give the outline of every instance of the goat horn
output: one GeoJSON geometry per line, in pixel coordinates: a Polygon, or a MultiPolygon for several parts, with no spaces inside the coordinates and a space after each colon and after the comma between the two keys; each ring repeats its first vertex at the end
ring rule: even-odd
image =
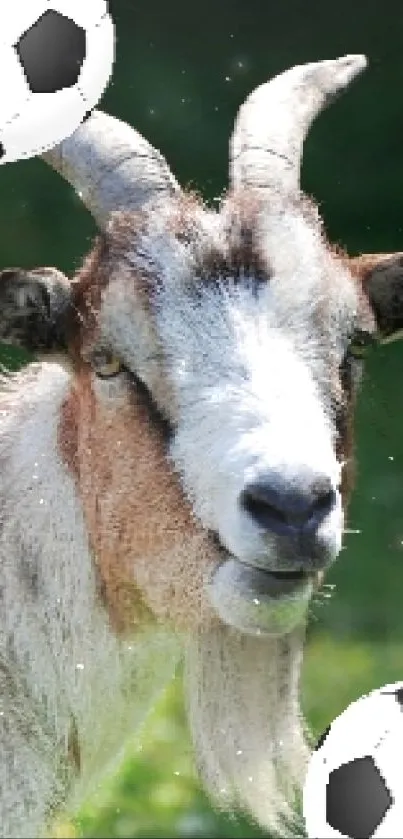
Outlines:
{"type": "Polygon", "coordinates": [[[320,111],[364,69],[367,63],[364,55],[348,55],[341,58],[297,66],[254,89],[240,108],[236,120],[230,146],[230,177],[233,187],[248,186],[264,189],[280,196],[296,194],[299,190],[301,160],[303,143],[311,124],[320,111]]]}
{"type": "Polygon", "coordinates": [[[50,151],[43,154],[42,159],[49,164],[71,184],[93,216],[100,228],[105,229],[110,212],[117,209],[138,209],[150,200],[164,198],[180,189],[163,156],[146,141],[139,133],[123,122],[100,111],[95,111],[72,135],[50,151]]]}

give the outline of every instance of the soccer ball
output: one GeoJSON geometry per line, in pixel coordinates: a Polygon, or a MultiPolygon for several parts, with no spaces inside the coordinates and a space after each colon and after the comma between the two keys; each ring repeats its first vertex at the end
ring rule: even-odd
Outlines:
{"type": "Polygon", "coordinates": [[[303,793],[303,811],[308,836],[312,839],[335,837],[382,837],[396,839],[403,836],[403,790],[401,760],[403,749],[403,682],[385,686],[366,695],[350,705],[326,730],[319,740],[309,765],[303,793]]]}
{"type": "Polygon", "coordinates": [[[105,0],[14,0],[10,3],[3,2],[0,7],[0,164],[36,156],[53,147],[72,134],[99,101],[112,73],[115,49],[114,26],[105,0]]]}

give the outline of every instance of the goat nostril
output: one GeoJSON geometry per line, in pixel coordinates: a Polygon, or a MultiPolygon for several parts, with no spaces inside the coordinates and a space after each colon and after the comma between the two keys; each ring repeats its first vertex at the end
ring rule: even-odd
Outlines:
{"type": "Polygon", "coordinates": [[[261,488],[253,486],[245,490],[242,494],[241,503],[246,512],[255,520],[259,523],[264,523],[268,517],[286,523],[287,519],[287,514],[279,508],[268,502],[268,500],[261,496],[261,488]]]}
{"type": "Polygon", "coordinates": [[[313,504],[313,512],[318,513],[322,512],[326,513],[330,511],[335,501],[335,493],[333,489],[331,489],[326,492],[320,495],[317,498],[313,504]]]}
{"type": "Polygon", "coordinates": [[[336,494],[328,478],[320,478],[310,483],[305,489],[297,489],[292,485],[287,485],[280,489],[279,483],[269,483],[265,481],[258,481],[246,487],[241,496],[241,505],[256,523],[268,530],[286,530],[290,528],[300,530],[306,528],[318,526],[321,520],[331,511],[336,499],[336,494]]]}
{"type": "Polygon", "coordinates": [[[332,484],[330,479],[326,477],[320,477],[313,481],[308,490],[308,493],[311,498],[314,505],[318,507],[326,505],[330,498],[333,498],[334,492],[332,484]]]}

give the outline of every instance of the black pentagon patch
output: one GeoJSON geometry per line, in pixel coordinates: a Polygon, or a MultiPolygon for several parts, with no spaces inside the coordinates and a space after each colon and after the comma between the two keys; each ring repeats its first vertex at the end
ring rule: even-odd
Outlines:
{"type": "Polygon", "coordinates": [[[331,727],[331,725],[329,725],[323,732],[320,736],[316,744],[315,749],[315,750],[319,750],[323,744],[327,737],[330,731],[331,727]]]}
{"type": "Polygon", "coordinates": [[[90,117],[95,109],[96,108],[93,108],[86,112],[85,115],[82,120],[82,123],[86,122],[90,117]]]}
{"type": "Polygon", "coordinates": [[[0,160],[6,153],[5,149],[2,143],[0,141],[0,160]]]}
{"type": "Polygon", "coordinates": [[[382,695],[394,696],[397,702],[403,710],[403,689],[402,687],[392,691],[381,691],[382,695]]]}
{"type": "Polygon", "coordinates": [[[29,30],[25,32],[14,46],[16,50],[30,89],[33,93],[53,93],[72,86],[78,81],[83,63],[86,55],[86,35],[84,30],[67,17],[54,11],[49,10],[44,13],[29,30]]]}
{"type": "Polygon", "coordinates": [[[351,839],[370,839],[376,829],[381,823],[388,809],[393,803],[393,797],[387,787],[372,757],[366,756],[351,761],[330,772],[326,792],[326,818],[329,825],[351,839]]]}

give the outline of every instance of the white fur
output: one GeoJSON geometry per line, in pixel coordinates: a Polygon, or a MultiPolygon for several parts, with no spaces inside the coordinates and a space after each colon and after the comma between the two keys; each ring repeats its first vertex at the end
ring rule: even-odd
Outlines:
{"type": "Polygon", "coordinates": [[[74,808],[93,786],[110,761],[118,759],[129,733],[137,728],[162,688],[173,673],[178,653],[177,643],[169,632],[155,629],[139,634],[133,642],[118,641],[97,598],[95,574],[81,509],[72,478],[57,457],[57,425],[61,404],[67,392],[71,374],[59,364],[47,363],[23,373],[17,391],[14,384],[2,397],[0,448],[1,468],[0,589],[2,600],[0,623],[0,835],[6,837],[30,837],[42,831],[50,806],[65,805],[74,808]],[[74,721],[80,744],[82,774],[76,781],[66,760],[66,744],[74,721]],[[32,599],[32,577],[38,575],[38,595],[32,599]]]}
{"type": "MultiPolygon", "coordinates": [[[[242,561],[276,569],[275,547],[270,535],[263,532],[239,506],[240,494],[247,484],[262,475],[275,482],[277,476],[304,484],[314,473],[329,478],[338,500],[318,532],[328,545],[329,554],[335,557],[341,546],[343,519],[339,489],[342,468],[335,455],[335,432],[326,364],[332,355],[341,362],[358,305],[357,292],[348,273],[328,254],[321,239],[319,227],[307,222],[302,215],[290,212],[279,217],[261,219],[261,247],[273,272],[269,282],[252,295],[253,275],[236,284],[226,277],[219,291],[207,281],[196,297],[192,289],[192,258],[181,250],[168,260],[163,237],[153,231],[149,246],[164,280],[158,297],[157,332],[167,366],[178,419],[171,455],[196,512],[205,527],[216,531],[229,551],[242,561]]],[[[223,220],[207,215],[204,236],[221,244],[223,220]]]]}
{"type": "MultiPolygon", "coordinates": [[[[318,225],[291,211],[272,223],[265,217],[258,232],[271,279],[257,288],[254,273],[198,285],[199,255],[211,243],[225,253],[225,217],[207,213],[198,219],[198,241],[194,250],[167,233],[170,217],[154,222],[142,241],[116,265],[103,292],[99,316],[100,338],[146,383],[158,407],[170,419],[174,434],[170,455],[203,530],[214,530],[233,557],[248,566],[279,570],[283,561],[275,537],[263,531],[240,507],[241,490],[259,475],[305,485],[317,474],[329,478],[337,501],[318,530],[331,562],[340,550],[343,518],[339,489],[341,465],[335,454],[336,434],[330,377],[342,360],[358,306],[354,282],[323,246],[318,225]],[[152,271],[161,279],[156,301],[144,308],[135,287],[135,272],[152,271]]],[[[8,697],[0,723],[1,766],[0,836],[27,836],[43,827],[49,806],[77,801],[144,715],[155,693],[171,674],[179,651],[169,630],[143,632],[133,643],[116,640],[97,599],[96,580],[81,503],[72,478],[57,454],[57,424],[72,374],[63,364],[50,362],[28,369],[3,395],[0,435],[1,577],[6,615],[0,626],[0,650],[4,671],[3,697],[8,697]],[[64,747],[75,725],[81,749],[82,779],[78,784],[64,747]],[[34,574],[40,576],[40,610],[31,598],[34,574]]],[[[233,588],[236,579],[224,574],[227,612],[234,612],[227,626],[190,638],[187,666],[191,724],[201,768],[218,802],[247,806],[266,828],[277,826],[288,811],[289,792],[302,775],[307,755],[298,712],[297,695],[303,628],[265,641],[243,635],[241,613],[245,606],[250,626],[251,592],[233,588]],[[211,726],[217,717],[230,720],[231,738],[238,737],[246,757],[239,759],[233,742],[215,736],[211,726]],[[242,736],[239,709],[247,705],[249,688],[258,725],[250,721],[242,736]],[[274,674],[269,687],[263,662],[267,653],[274,674]],[[247,668],[257,655],[261,660],[258,668],[247,668]],[[231,680],[230,697],[225,688],[226,674],[231,680]],[[227,671],[219,664],[225,655],[227,671]],[[260,801],[267,782],[267,798],[260,801]]],[[[111,404],[129,399],[130,377],[94,384],[95,397],[111,404]]],[[[139,562],[133,573],[136,583],[149,582],[149,562],[139,562]]],[[[277,625],[270,596],[260,605],[269,610],[262,625],[277,625]]],[[[172,558],[167,550],[166,565],[169,580],[172,558]]],[[[301,603],[296,613],[301,624],[301,603]]]]}

